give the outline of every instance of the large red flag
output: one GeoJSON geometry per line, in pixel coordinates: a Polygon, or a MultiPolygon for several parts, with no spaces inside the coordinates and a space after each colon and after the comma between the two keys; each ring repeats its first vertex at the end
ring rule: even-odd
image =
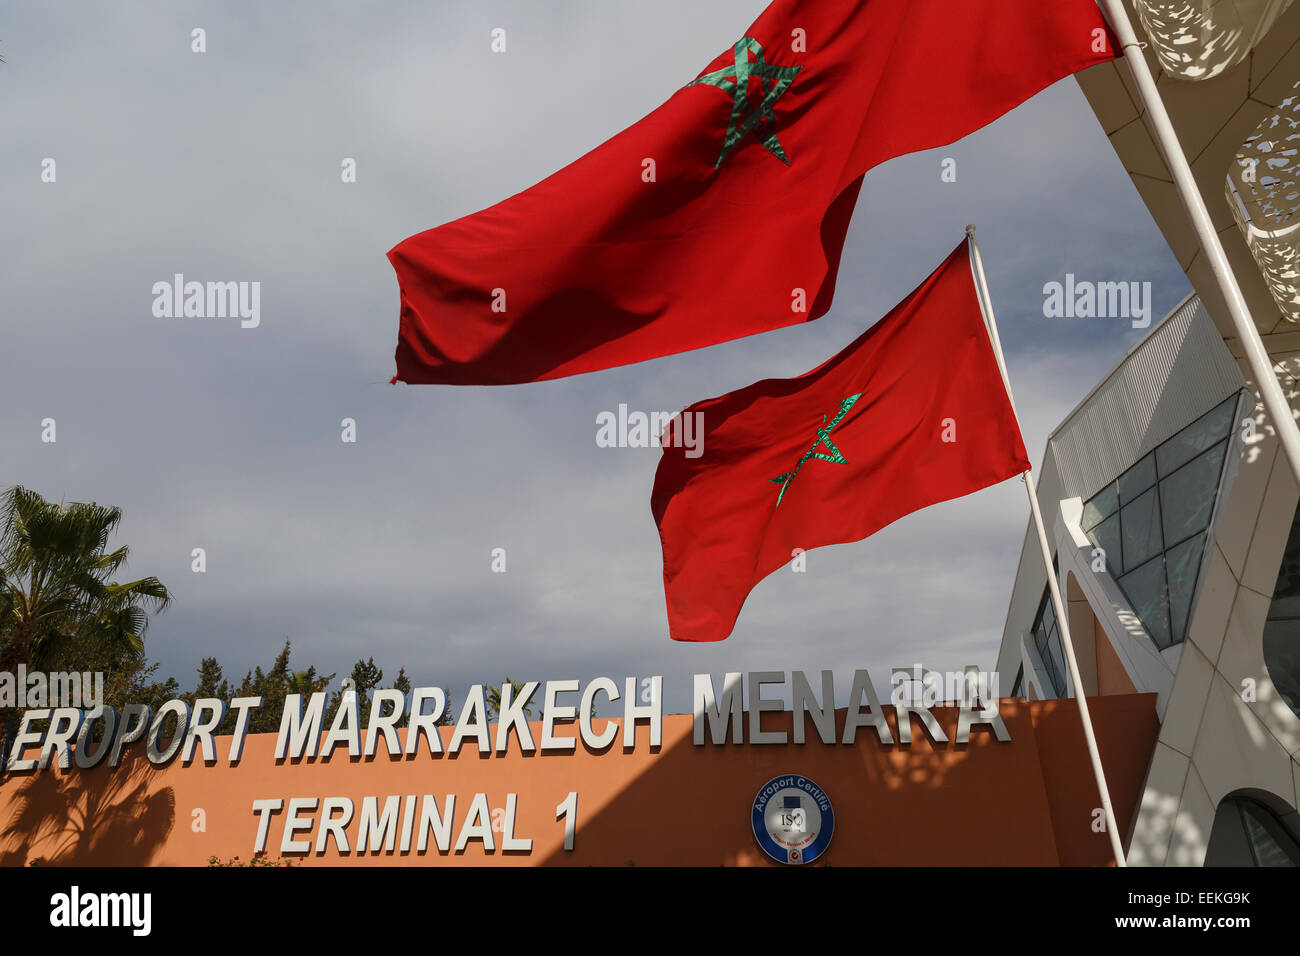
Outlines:
{"type": "Polygon", "coordinates": [[[534,187],[481,212],[411,237],[388,252],[402,291],[396,382],[456,384],[506,384],[549,379],[645,360],[818,318],[830,306],[841,249],[863,173],[888,158],[949,143],[985,125],[1054,81],[1115,55],[1095,0],[775,0],[738,42],[649,116],[534,187]]]}
{"type": "Polygon", "coordinates": [[[1031,467],[978,305],[967,246],[964,242],[918,289],[848,347],[816,369],[795,379],[761,381],[741,390],[692,405],[667,429],[650,505],[661,535],[670,636],[683,641],[715,641],[727,638],[752,587],[792,559],[794,550],[857,541],[919,508],[967,494],[1027,470],[1031,467]]]}

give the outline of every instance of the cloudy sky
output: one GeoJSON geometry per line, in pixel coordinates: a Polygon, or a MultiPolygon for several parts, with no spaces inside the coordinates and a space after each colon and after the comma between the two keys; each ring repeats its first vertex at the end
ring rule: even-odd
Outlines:
{"type": "Polygon", "coordinates": [[[1157,319],[1187,294],[1186,282],[1071,78],[953,147],[897,159],[868,173],[846,245],[835,304],[822,320],[681,356],[548,383],[495,389],[391,386],[399,294],[385,252],[405,237],[489,205],[538,181],[653,110],[744,32],[766,0],[439,0],[435,3],[9,2],[0,14],[0,209],[0,485],[23,484],[50,498],[114,503],[126,512],[117,543],[132,547],[132,575],[158,574],[176,599],[149,631],[148,652],[189,689],[200,657],[215,654],[231,676],[268,663],[287,637],[296,664],[346,673],[357,657],[372,655],[390,680],[402,664],[416,682],[446,685],[458,701],[473,681],[664,674],[668,710],[689,709],[690,673],[833,668],[842,701],[852,669],[866,666],[882,686],[892,665],[993,666],[1029,510],[1017,481],[907,517],[866,541],[811,552],[805,575],[780,571],[756,587],[731,638],[717,645],[678,645],[667,637],[658,539],[648,502],[659,450],[597,448],[595,415],[619,407],[665,411],[766,378],[799,375],[839,350],[910,291],[976,222],[1031,458],[1041,462],[1046,435],[1142,334],[1123,320],[1043,318],[1043,283],[1064,277],[1152,281],[1157,319]],[[261,282],[261,321],[155,319],[151,286],[179,272],[192,279],[261,282]],[[939,181],[942,158],[957,159],[957,183],[939,181]],[[343,158],[356,158],[358,182],[339,181],[343,158]],[[357,420],[357,443],[340,441],[342,418],[357,420]],[[491,573],[491,549],[506,550],[507,573],[491,573]],[[207,53],[190,52],[193,28],[206,30],[207,53]],[[192,549],[206,550],[207,573],[191,572],[192,549]],[[494,27],[507,30],[507,52],[491,52],[494,27]],[[57,442],[40,441],[44,418],[56,419],[57,442]],[[57,182],[41,182],[44,159],[55,159],[57,182]]]}

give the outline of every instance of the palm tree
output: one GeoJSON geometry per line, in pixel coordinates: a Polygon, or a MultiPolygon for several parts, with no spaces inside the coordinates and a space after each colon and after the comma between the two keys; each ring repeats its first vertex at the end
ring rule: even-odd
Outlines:
{"type": "Polygon", "coordinates": [[[155,576],[120,584],[110,579],[127,563],[128,548],[106,551],[108,541],[122,519],[121,509],[90,503],[52,504],[33,491],[16,486],[5,493],[0,509],[0,637],[5,640],[0,655],[0,670],[12,671],[18,663],[31,663],[58,651],[58,646],[77,635],[87,635],[107,649],[140,655],[150,612],[158,613],[170,606],[170,594],[155,576]]]}
{"type": "MultiPolygon", "coordinates": [[[[490,717],[499,717],[502,700],[502,688],[507,684],[512,687],[511,700],[517,700],[525,688],[525,683],[507,677],[502,685],[488,685],[486,689],[486,696],[485,703],[490,717]]],[[[531,700],[523,706],[522,711],[527,718],[532,718],[534,709],[533,701],[531,700]]]]}

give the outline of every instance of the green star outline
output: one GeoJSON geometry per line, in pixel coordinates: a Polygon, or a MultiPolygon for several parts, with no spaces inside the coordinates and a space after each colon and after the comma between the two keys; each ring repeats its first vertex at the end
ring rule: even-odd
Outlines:
{"type": "Polygon", "coordinates": [[[836,413],[829,423],[823,414],[823,425],[816,430],[816,436],[808,450],[798,461],[794,469],[769,480],[782,486],[775,507],[779,506],[785,494],[793,480],[807,461],[812,459],[824,461],[834,464],[847,464],[848,460],[830,438],[830,433],[844,418],[862,394],[858,393],[843,399],[836,413]],[[817,451],[818,446],[823,444],[829,449],[830,454],[817,451]]]}
{"type": "Polygon", "coordinates": [[[762,123],[766,124],[768,133],[760,140],[766,149],[788,166],[792,165],[781,144],[775,128],[774,104],[787,90],[803,66],[786,67],[765,62],[763,46],[754,38],[744,37],[733,45],[735,64],[705,75],[689,83],[687,87],[701,84],[714,86],[733,97],[731,116],[715,168],[720,168],[725,159],[738,147],[742,139],[762,123]],[[748,86],[750,77],[758,77],[764,97],[756,109],[749,112],[748,86]],[[749,53],[755,54],[755,61],[749,62],[749,53]]]}

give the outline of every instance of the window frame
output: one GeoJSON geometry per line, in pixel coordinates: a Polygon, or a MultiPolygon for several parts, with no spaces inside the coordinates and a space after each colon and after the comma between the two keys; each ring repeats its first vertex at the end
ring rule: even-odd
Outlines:
{"type": "Polygon", "coordinates": [[[1116,524],[1112,536],[1119,549],[1118,556],[1107,552],[1106,570],[1142,624],[1146,637],[1159,653],[1185,643],[1206,567],[1205,550],[1223,507],[1223,493],[1233,450],[1240,450],[1241,437],[1237,422],[1248,394],[1247,389],[1238,389],[1209,408],[1144,454],[1140,458],[1083,502],[1083,513],[1100,516],[1082,528],[1092,547],[1103,547],[1095,530],[1113,518],[1116,524]],[[1166,482],[1210,456],[1220,455],[1212,503],[1204,525],[1172,541],[1167,539],[1165,524],[1166,500],[1166,482]],[[1154,533],[1159,535],[1160,549],[1130,567],[1124,546],[1125,530],[1124,511],[1145,495],[1154,493],[1154,533]],[[1160,466],[1160,450],[1199,424],[1221,412],[1230,402],[1232,410],[1227,417],[1227,430],[1214,441],[1165,473],[1160,466]],[[1151,624],[1137,611],[1137,602],[1123,582],[1156,560],[1161,561],[1159,604],[1165,619],[1167,641],[1163,643],[1151,632],[1151,624]],[[1176,627],[1173,592],[1167,555],[1198,536],[1204,538],[1191,577],[1192,585],[1181,627],[1176,627]],[[1137,470],[1148,467],[1155,478],[1150,483],[1125,495],[1120,493],[1120,481],[1137,470]],[[1103,496],[1103,504],[1114,503],[1114,508],[1104,514],[1093,503],[1103,496]]]}

